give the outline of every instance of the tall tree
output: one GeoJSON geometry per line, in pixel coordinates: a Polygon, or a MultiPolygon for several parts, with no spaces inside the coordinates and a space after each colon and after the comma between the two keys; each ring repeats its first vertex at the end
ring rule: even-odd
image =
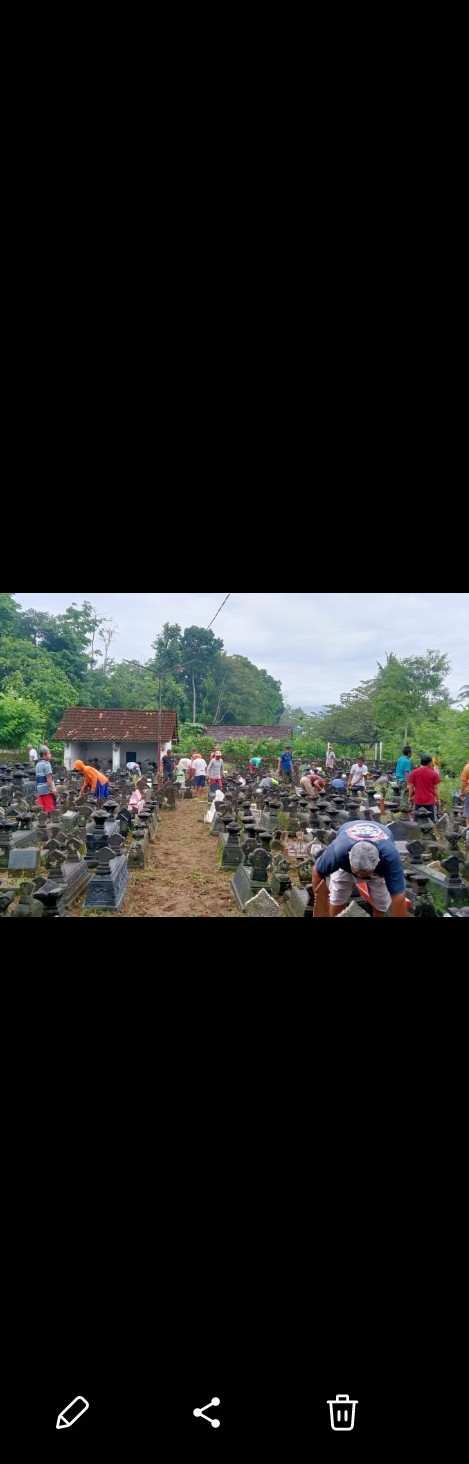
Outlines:
{"type": "Polygon", "coordinates": [[[13,593],[0,592],[0,637],[7,635],[18,635],[20,622],[20,607],[14,599],[13,593]]]}
{"type": "Polygon", "coordinates": [[[218,658],[211,676],[206,679],[202,708],[203,721],[216,724],[253,725],[274,725],[278,723],[283,707],[281,685],[263,669],[257,668],[247,657],[222,655],[218,658]]]}
{"type": "Polygon", "coordinates": [[[170,672],[181,681],[192,716],[192,722],[196,724],[198,706],[202,704],[205,685],[209,679],[215,675],[218,665],[218,659],[223,649],[223,641],[215,637],[212,631],[195,626],[188,627],[182,633],[181,626],[165,623],[163,630],[154,642],[155,658],[153,665],[157,673],[161,671],[170,672]]]}

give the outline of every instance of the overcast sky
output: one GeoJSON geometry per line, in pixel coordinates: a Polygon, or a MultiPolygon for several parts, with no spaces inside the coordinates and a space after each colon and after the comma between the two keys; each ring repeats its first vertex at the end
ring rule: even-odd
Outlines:
{"type": "MultiPolygon", "coordinates": [[[[223,639],[227,653],[243,655],[281,681],[285,700],[289,705],[315,709],[338,700],[341,694],[376,674],[378,660],[382,662],[391,650],[400,658],[423,653],[429,648],[448,653],[452,666],[449,687],[455,697],[462,685],[469,682],[469,593],[333,593],[275,592],[269,593],[232,593],[211,629],[223,639]]],[[[65,593],[14,592],[21,605],[60,614],[72,602],[90,601],[101,615],[112,617],[120,629],[111,649],[115,659],[149,659],[152,644],[165,622],[208,627],[227,592],[135,593],[73,592],[65,593]]]]}

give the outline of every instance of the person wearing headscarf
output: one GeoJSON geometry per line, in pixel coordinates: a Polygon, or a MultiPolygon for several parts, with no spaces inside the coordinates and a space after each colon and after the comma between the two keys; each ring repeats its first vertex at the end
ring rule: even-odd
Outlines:
{"type": "Polygon", "coordinates": [[[110,791],[110,786],[107,777],[90,765],[85,765],[80,759],[74,762],[74,770],[80,772],[83,776],[84,780],[78,796],[82,796],[86,791],[92,790],[93,797],[96,801],[100,798],[107,799],[110,791]]]}

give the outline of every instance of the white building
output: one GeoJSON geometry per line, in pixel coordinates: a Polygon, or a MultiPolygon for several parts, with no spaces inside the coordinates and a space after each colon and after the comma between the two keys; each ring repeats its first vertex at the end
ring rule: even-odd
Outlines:
{"type": "Polygon", "coordinates": [[[80,707],[69,707],[64,715],[52,740],[64,742],[64,767],[71,772],[75,761],[80,760],[86,764],[98,760],[102,771],[117,771],[131,762],[145,763],[150,762],[158,763],[158,743],[161,735],[161,751],[162,755],[179,741],[177,712],[165,709],[161,711],[152,710],[88,709],[80,707]]]}

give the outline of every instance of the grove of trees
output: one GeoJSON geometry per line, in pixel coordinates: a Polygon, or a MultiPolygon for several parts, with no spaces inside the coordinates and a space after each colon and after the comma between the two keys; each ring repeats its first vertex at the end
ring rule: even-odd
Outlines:
{"type": "MultiPolygon", "coordinates": [[[[456,703],[452,703],[445,682],[451,669],[447,655],[435,650],[428,650],[426,655],[399,659],[392,653],[387,654],[384,664],[379,663],[376,675],[349,692],[343,693],[338,704],[328,706],[319,713],[310,717],[299,708],[286,708],[281,718],[294,727],[294,735],[309,752],[309,741],[316,743],[318,738],[331,743],[338,755],[370,754],[377,742],[383,742],[383,758],[388,759],[397,758],[406,742],[411,743],[417,756],[421,751],[440,752],[444,765],[453,767],[457,773],[469,757],[469,686],[461,687],[456,703]]],[[[311,756],[316,754],[311,745],[311,756]]]]}
{"type": "MultiPolygon", "coordinates": [[[[339,702],[314,715],[284,705],[281,684],[243,655],[226,655],[222,639],[201,627],[165,623],[153,643],[149,661],[127,660],[119,662],[112,657],[112,645],[117,629],[112,619],[98,615],[91,603],[71,604],[61,616],[19,607],[13,594],[0,592],[0,748],[25,748],[28,741],[52,736],[67,706],[149,708],[175,707],[185,743],[204,725],[293,725],[293,751],[306,757],[322,758],[330,741],[339,755],[354,756],[359,751],[370,755],[376,742],[382,742],[385,759],[396,758],[407,740],[416,751],[440,752],[444,764],[458,773],[469,756],[469,685],[461,687],[457,700],[452,704],[446,685],[450,667],[447,655],[437,650],[400,660],[390,652],[371,678],[341,695],[339,702]]],[[[259,744],[260,756],[277,755],[278,747],[259,744]]]]}
{"type": "Polygon", "coordinates": [[[153,657],[144,663],[134,660],[115,661],[112,656],[112,642],[118,629],[112,620],[98,616],[90,602],[70,605],[64,614],[56,616],[31,609],[23,611],[11,593],[0,593],[0,747],[22,747],[31,738],[51,737],[68,705],[156,709],[160,704],[177,710],[180,723],[201,724],[224,723],[277,724],[283,710],[282,685],[244,656],[227,656],[221,639],[203,628],[166,623],[152,645],[153,657]]]}

